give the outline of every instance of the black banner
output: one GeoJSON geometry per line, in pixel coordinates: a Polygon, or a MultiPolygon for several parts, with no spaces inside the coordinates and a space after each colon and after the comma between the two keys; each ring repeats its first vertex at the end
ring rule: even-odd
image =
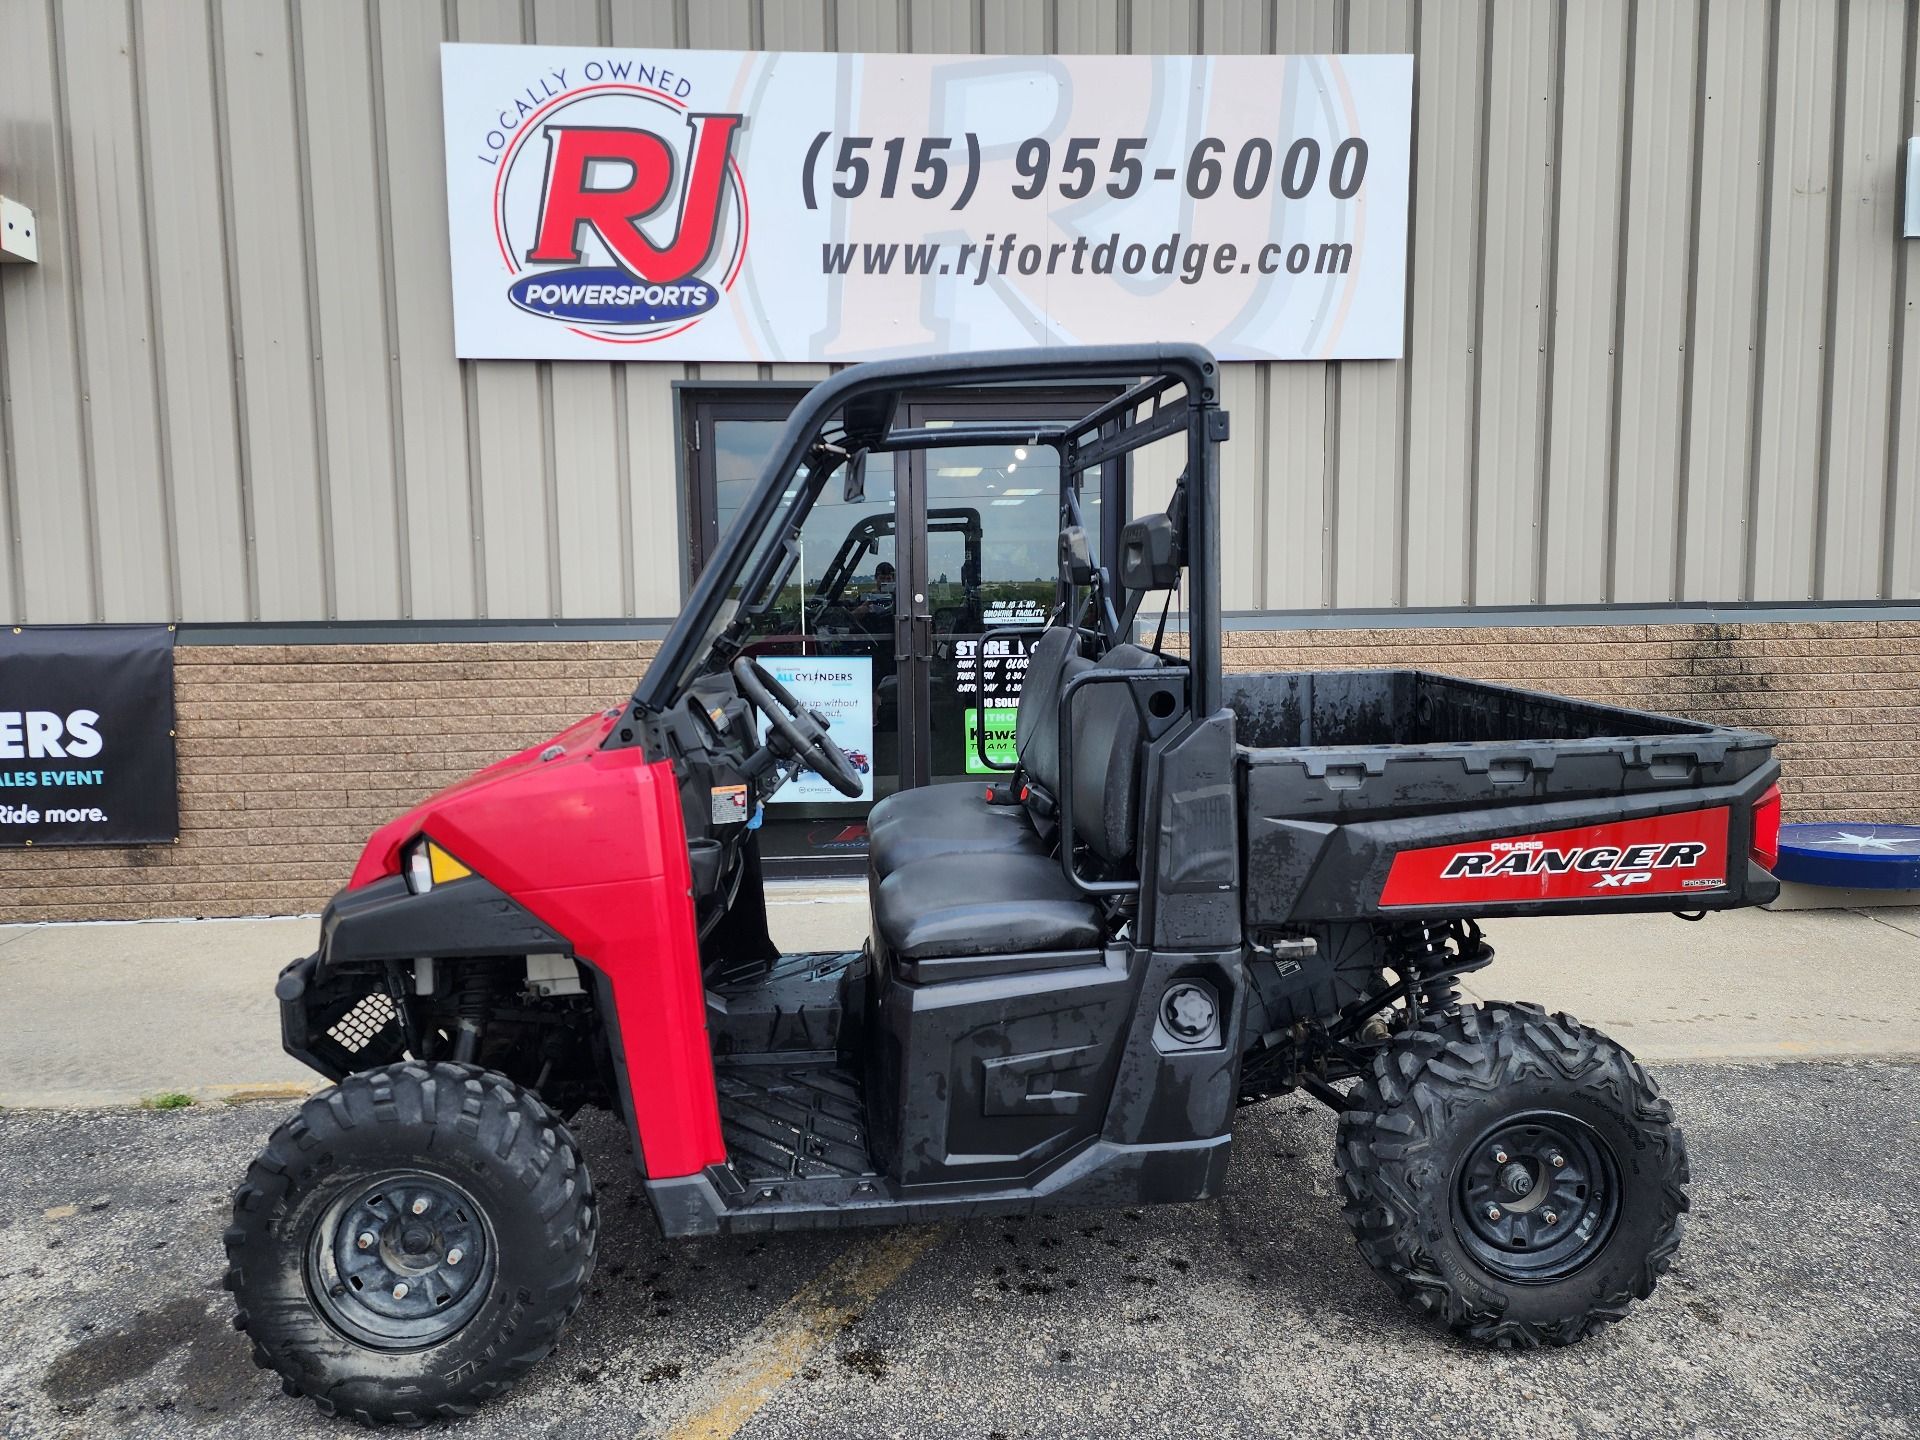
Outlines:
{"type": "Polygon", "coordinates": [[[130,845],[171,842],[179,834],[174,736],[173,633],[169,626],[101,626],[0,629],[0,845],[130,845]]]}

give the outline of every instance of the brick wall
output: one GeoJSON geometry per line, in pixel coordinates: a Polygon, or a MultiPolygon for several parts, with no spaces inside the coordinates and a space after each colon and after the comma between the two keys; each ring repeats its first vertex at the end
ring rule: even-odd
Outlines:
{"type": "MultiPolygon", "coordinates": [[[[1,920],[31,920],[285,913],[316,910],[347,877],[368,832],[427,794],[626,696],[656,647],[650,642],[178,648],[176,662],[182,831],[177,845],[126,850],[0,850],[1,920]]],[[[1228,669],[1418,667],[1767,730],[1780,736],[1788,819],[1911,819],[1920,814],[1920,621],[1805,624],[1238,631],[1225,636],[1228,669]]]]}

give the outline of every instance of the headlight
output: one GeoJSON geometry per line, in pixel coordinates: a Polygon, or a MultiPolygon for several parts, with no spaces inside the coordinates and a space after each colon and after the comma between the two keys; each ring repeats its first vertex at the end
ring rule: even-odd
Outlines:
{"type": "Polygon", "coordinates": [[[471,875],[471,870],[425,836],[419,836],[403,850],[403,871],[409,891],[415,895],[428,893],[436,883],[446,883],[471,875]]]}

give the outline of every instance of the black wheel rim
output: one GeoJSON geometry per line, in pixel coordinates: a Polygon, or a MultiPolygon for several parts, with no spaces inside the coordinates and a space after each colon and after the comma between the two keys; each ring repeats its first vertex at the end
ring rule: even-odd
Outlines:
{"type": "Polygon", "coordinates": [[[1619,1169],[1611,1148],[1588,1123],[1562,1111],[1535,1111],[1504,1118],[1486,1129],[1460,1159],[1454,1190],[1457,1234],[1478,1263],[1504,1279],[1524,1283],[1548,1283],[1570,1275],[1589,1262],[1608,1243],[1617,1222],[1620,1202],[1619,1169]]]}
{"type": "Polygon", "coordinates": [[[346,1337],[376,1350],[414,1350],[443,1343],[473,1319],[492,1288],[497,1249],[486,1215],[463,1188],[443,1176],[411,1171],[393,1172],[347,1190],[327,1207],[312,1230],[307,1252],[307,1281],[316,1304],[328,1321],[346,1337]]]}

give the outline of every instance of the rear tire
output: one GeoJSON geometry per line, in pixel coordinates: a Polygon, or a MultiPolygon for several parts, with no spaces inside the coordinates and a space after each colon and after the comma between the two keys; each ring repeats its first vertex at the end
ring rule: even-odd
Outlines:
{"type": "Polygon", "coordinates": [[[228,1287],[236,1296],[235,1326],[250,1336],[255,1363],[278,1373],[288,1394],[306,1394],[327,1414],[410,1426],[464,1415],[507,1388],[552,1350],[579,1302],[593,1263],[597,1220],[591,1182],[572,1135],[535,1095],[497,1074],[466,1065],[403,1063],[352,1075],[309,1100],[273,1134],[234,1196],[234,1222],[225,1233],[228,1287]]]}
{"type": "Polygon", "coordinates": [[[1340,1123],[1338,1165],[1345,1193],[1343,1212],[1364,1257],[1402,1297],[1470,1339],[1505,1347],[1572,1344],[1621,1317],[1668,1269],[1681,1239],[1689,1174],[1685,1142],[1653,1080],[1625,1049],[1598,1032],[1535,1006],[1499,1004],[1432,1016],[1382,1051],[1352,1093],[1340,1123]]]}

